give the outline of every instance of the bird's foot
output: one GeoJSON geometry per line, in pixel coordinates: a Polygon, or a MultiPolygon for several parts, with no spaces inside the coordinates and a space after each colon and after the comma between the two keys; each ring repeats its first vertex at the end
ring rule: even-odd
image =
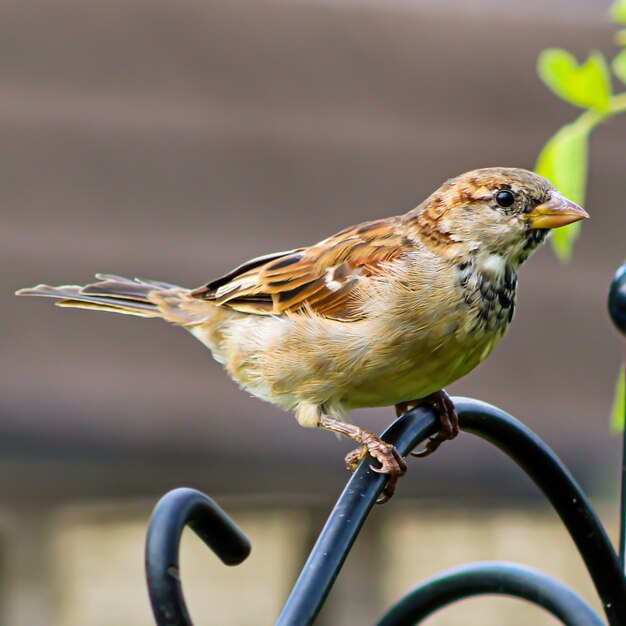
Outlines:
{"type": "Polygon", "coordinates": [[[346,466],[350,471],[354,471],[358,465],[368,454],[380,462],[380,467],[370,466],[373,471],[390,476],[377,502],[381,504],[388,501],[394,495],[398,478],[406,474],[407,466],[405,460],[393,445],[383,441],[377,435],[357,426],[323,416],[320,421],[320,427],[346,436],[362,444],[361,446],[347,455],[345,459],[346,466]]]}
{"type": "Polygon", "coordinates": [[[398,479],[406,473],[407,467],[405,460],[394,446],[378,440],[375,451],[369,450],[370,454],[376,458],[381,464],[380,468],[370,465],[372,471],[382,474],[387,474],[389,478],[381,494],[376,501],[377,504],[382,504],[388,501],[394,495],[398,479]]]}
{"type": "Polygon", "coordinates": [[[350,471],[354,472],[361,461],[369,454],[380,462],[381,467],[369,466],[375,472],[389,475],[389,479],[383,491],[377,500],[377,504],[381,504],[386,502],[394,495],[398,479],[406,473],[407,467],[405,460],[394,446],[381,440],[375,435],[371,433],[366,433],[371,437],[364,438],[364,445],[363,445],[346,455],[345,460],[346,466],[350,471]]]}
{"type": "Polygon", "coordinates": [[[423,450],[416,452],[411,452],[412,456],[423,458],[435,452],[444,441],[453,439],[459,434],[458,417],[454,404],[444,389],[418,400],[400,403],[395,406],[397,417],[411,409],[422,404],[429,404],[433,405],[437,412],[441,423],[441,429],[433,436],[428,439],[425,444],[423,450]]]}

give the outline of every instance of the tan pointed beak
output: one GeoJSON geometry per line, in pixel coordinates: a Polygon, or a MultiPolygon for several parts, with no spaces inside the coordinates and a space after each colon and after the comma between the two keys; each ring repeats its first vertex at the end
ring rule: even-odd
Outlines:
{"type": "Polygon", "coordinates": [[[586,211],[556,191],[551,191],[549,200],[537,206],[524,217],[530,222],[531,229],[549,229],[558,228],[590,217],[586,211]]]}

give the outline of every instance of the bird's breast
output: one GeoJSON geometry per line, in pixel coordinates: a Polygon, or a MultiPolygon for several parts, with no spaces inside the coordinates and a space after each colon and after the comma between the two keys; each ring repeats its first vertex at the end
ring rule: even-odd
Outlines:
{"type": "Polygon", "coordinates": [[[427,305],[422,301],[412,307],[404,303],[392,322],[394,332],[382,332],[371,346],[371,357],[365,380],[351,388],[347,402],[351,407],[391,404],[423,397],[465,376],[489,355],[503,336],[513,316],[516,292],[516,274],[508,268],[498,272],[482,271],[474,262],[458,265],[437,287],[441,291],[429,293],[427,305]]]}

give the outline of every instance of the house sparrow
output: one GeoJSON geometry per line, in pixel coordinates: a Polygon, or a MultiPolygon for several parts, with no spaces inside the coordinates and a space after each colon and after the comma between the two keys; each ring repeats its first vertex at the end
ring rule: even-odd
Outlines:
{"type": "Polygon", "coordinates": [[[433,402],[441,418],[441,431],[427,442],[423,456],[458,433],[457,415],[443,387],[466,375],[489,355],[510,325],[515,305],[517,270],[553,229],[589,217],[584,210],[561,195],[549,181],[527,170],[510,168],[487,168],[468,172],[449,180],[417,207],[405,214],[366,222],[343,230],[317,244],[252,259],[222,277],[193,290],[166,283],[100,274],[95,284],[52,287],[45,284],[16,292],[20,295],[48,296],[60,299],[59,306],[95,309],[165,320],[186,329],[208,347],[234,381],[255,396],[293,412],[301,426],[318,427],[349,437],[361,445],[345,459],[350,469],[369,454],[381,463],[376,471],[389,475],[382,502],[393,494],[398,477],[406,472],[406,462],[392,445],[344,419],[353,408],[395,405],[397,415],[422,402],[433,402]]]}

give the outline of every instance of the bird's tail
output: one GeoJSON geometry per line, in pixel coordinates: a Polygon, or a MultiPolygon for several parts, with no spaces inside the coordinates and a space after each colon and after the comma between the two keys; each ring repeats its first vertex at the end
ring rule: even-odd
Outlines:
{"type": "Polygon", "coordinates": [[[97,282],[83,286],[73,285],[51,286],[43,284],[17,291],[15,295],[43,296],[59,299],[55,304],[59,306],[100,310],[149,318],[154,317],[168,317],[157,303],[167,294],[171,294],[177,299],[188,290],[181,287],[162,282],[137,279],[133,280],[114,275],[104,274],[96,274],[97,282]]]}

